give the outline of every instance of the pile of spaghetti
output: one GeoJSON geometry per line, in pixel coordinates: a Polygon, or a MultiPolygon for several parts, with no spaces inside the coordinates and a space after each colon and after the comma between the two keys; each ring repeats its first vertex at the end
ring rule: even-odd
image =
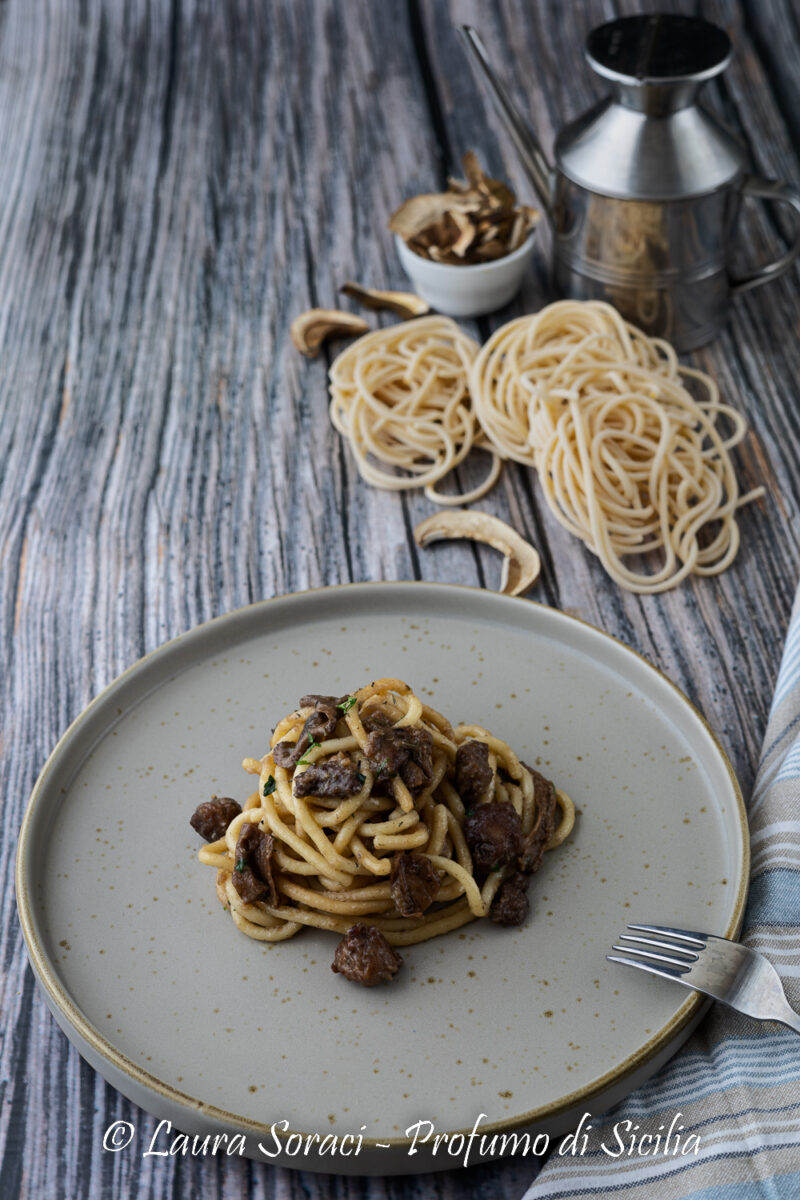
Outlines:
{"type": "Polygon", "coordinates": [[[717,384],[706,373],[679,365],[675,351],[667,341],[649,337],[604,302],[562,301],[502,326],[482,348],[471,369],[470,392],[481,425],[502,456],[536,467],[548,504],[557,520],[595,552],[614,581],[633,592],[654,593],[674,586],[689,574],[716,575],[732,563],[740,544],[735,509],[764,492],[760,487],[741,497],[729,450],[743,439],[747,425],[739,412],[721,402],[717,384]],[[662,564],[651,573],[631,568],[624,559],[658,550],[662,564]],[[724,437],[717,424],[727,420],[731,431],[724,437]],[[700,392],[697,400],[687,384],[700,392]]]}
{"type": "Polygon", "coordinates": [[[439,504],[465,504],[480,498],[496,483],[502,464],[499,454],[492,452],[492,465],[484,482],[467,494],[442,495],[435,486],[476,447],[492,451],[471,406],[468,383],[469,372],[479,347],[452,319],[434,314],[366,334],[337,356],[330,370],[330,418],[337,431],[349,440],[361,477],[375,486],[390,490],[423,487],[428,498],[439,504]]]}
{"type": "Polygon", "coordinates": [[[241,810],[233,800],[215,798],[197,809],[191,823],[210,843],[199,851],[200,861],[217,868],[217,894],[238,928],[253,938],[274,942],[292,937],[306,924],[346,934],[336,951],[334,969],[367,986],[392,976],[402,961],[392,947],[421,942],[487,915],[503,925],[520,924],[526,913],[528,876],[539,867],[543,854],[565,841],[575,821],[571,799],[520,760],[506,743],[477,725],[453,726],[400,681],[387,677],[344,697],[310,695],[274,729],[270,751],[260,760],[244,759],[245,770],[258,776],[258,787],[241,810]]]}

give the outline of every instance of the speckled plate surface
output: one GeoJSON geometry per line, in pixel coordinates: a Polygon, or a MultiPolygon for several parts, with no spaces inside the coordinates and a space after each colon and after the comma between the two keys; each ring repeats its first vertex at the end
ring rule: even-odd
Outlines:
{"type": "Polygon", "coordinates": [[[444,1146],[410,1155],[407,1129],[424,1119],[443,1132],[473,1128],[559,1131],[620,1099],[675,1051],[702,1010],[692,993],[606,962],[608,949],[628,920],[655,921],[735,936],[743,910],[748,852],[744,809],[732,771],[708,727],[674,686],[634,653],[595,629],[539,605],[472,589],[420,584],[369,584],[335,588],[268,601],[201,626],[138,662],[93,703],[60,741],[37,783],[22,829],[17,870],[18,907],[34,968],[56,1019],[84,1056],[121,1091],[181,1130],[243,1132],[251,1156],[324,1171],[393,1173],[457,1165],[444,1146]],[[196,861],[198,842],[188,816],[212,792],[244,799],[250,789],[240,759],[265,752],[270,728],[305,692],[344,693],[381,674],[402,677],[450,718],[487,725],[570,792],[580,813],[572,840],[545,860],[531,887],[532,913],[524,928],[505,931],[486,921],[405,951],[406,967],[390,986],[362,990],[330,972],[335,937],[311,929],[286,943],[265,946],[238,933],[214,895],[214,872],[196,861]],[[362,1136],[357,1155],[295,1149],[272,1135],[273,1123],[282,1131],[362,1136]]]}

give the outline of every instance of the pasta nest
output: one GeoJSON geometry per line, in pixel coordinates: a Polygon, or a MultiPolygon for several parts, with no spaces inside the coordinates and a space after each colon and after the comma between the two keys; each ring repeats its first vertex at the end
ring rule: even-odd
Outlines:
{"type": "Polygon", "coordinates": [[[470,370],[470,389],[478,420],[500,454],[536,468],[549,506],[557,520],[598,556],[613,579],[631,592],[650,593],[670,589],[689,574],[715,575],[730,565],[740,545],[735,509],[764,492],[759,488],[741,497],[729,452],[745,436],[746,424],[740,413],[721,402],[717,384],[704,372],[680,366],[669,342],[647,336],[605,303],[564,301],[504,325],[483,345],[470,370]],[[650,574],[630,568],[624,559],[660,550],[664,563],[650,574]],[[720,432],[720,421],[729,425],[727,436],[720,432]],[[688,383],[701,395],[695,400],[688,383]]]}

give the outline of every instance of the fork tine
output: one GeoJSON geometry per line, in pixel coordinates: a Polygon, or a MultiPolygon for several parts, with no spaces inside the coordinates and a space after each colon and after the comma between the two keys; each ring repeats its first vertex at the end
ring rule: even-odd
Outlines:
{"type": "Polygon", "coordinates": [[[683,956],[686,962],[697,962],[699,957],[695,951],[669,941],[636,936],[631,934],[623,934],[620,939],[625,942],[635,944],[624,947],[632,952],[640,945],[644,945],[673,954],[683,956]]]}
{"type": "Polygon", "coordinates": [[[607,960],[679,982],[684,986],[718,1000],[739,1012],[759,1020],[774,1020],[800,1033],[800,1015],[789,1003],[780,977],[773,964],[760,953],[744,945],[716,935],[651,925],[631,924],[628,929],[657,935],[657,939],[623,934],[620,940],[625,944],[612,946],[620,955],[607,955],[607,960]]]}
{"type": "Polygon", "coordinates": [[[678,970],[674,970],[667,966],[658,966],[638,960],[612,955],[606,955],[607,960],[613,962],[632,967],[651,973],[658,976],[672,978],[678,980],[682,980],[683,971],[678,970]]]}
{"type": "Polygon", "coordinates": [[[611,948],[617,951],[637,954],[648,960],[667,964],[679,968],[678,975],[683,975],[691,969],[692,963],[662,954],[658,954],[634,947],[622,945],[616,945],[611,948]]]}
{"type": "Polygon", "coordinates": [[[671,937],[679,942],[703,948],[707,945],[707,935],[697,931],[684,930],[671,927],[637,924],[629,924],[628,928],[632,930],[671,937]]]}

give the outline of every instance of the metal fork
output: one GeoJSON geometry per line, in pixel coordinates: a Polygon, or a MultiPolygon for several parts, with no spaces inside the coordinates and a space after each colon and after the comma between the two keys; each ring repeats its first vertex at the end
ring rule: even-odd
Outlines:
{"type": "Polygon", "coordinates": [[[612,947],[626,956],[608,955],[608,960],[674,980],[717,999],[739,1012],[760,1020],[775,1020],[800,1033],[800,1015],[792,1009],[786,998],[781,980],[773,965],[760,953],[738,943],[706,933],[652,925],[630,924],[627,929],[637,932],[621,935],[622,944],[612,947]]]}

